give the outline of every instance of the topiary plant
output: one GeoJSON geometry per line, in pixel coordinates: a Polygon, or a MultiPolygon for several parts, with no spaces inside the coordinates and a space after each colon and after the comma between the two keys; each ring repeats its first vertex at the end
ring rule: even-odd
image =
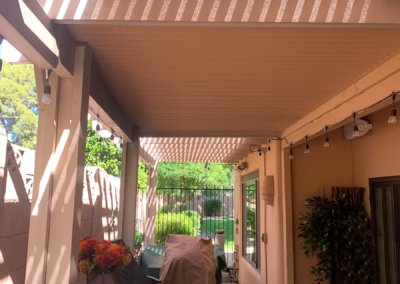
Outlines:
{"type": "Polygon", "coordinates": [[[218,212],[219,212],[222,206],[222,202],[220,200],[216,199],[209,199],[211,200],[207,200],[206,205],[206,209],[207,215],[212,216],[218,212]]]}
{"type": "Polygon", "coordinates": [[[323,279],[330,279],[332,284],[346,283],[359,284],[374,283],[374,270],[373,251],[371,235],[370,219],[362,206],[352,207],[347,200],[343,198],[331,200],[325,197],[314,196],[305,201],[305,206],[312,211],[305,214],[300,214],[299,219],[303,221],[297,228],[302,232],[297,236],[306,239],[302,245],[306,256],[314,255],[317,251],[318,264],[312,267],[311,273],[317,275],[317,284],[325,280],[323,279]]]}

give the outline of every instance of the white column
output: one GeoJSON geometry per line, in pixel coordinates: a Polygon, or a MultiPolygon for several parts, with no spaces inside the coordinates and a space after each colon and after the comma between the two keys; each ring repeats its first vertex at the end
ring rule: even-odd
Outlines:
{"type": "Polygon", "coordinates": [[[121,178],[120,201],[120,208],[118,220],[119,225],[118,228],[118,236],[130,247],[132,252],[134,251],[135,241],[136,210],[137,185],[138,181],[138,167],[140,143],[139,138],[139,127],[134,127],[134,138],[132,142],[124,142],[123,149],[123,155],[121,169],[121,178]]]}
{"type": "MultiPolygon", "coordinates": [[[[76,284],[78,280],[78,250],[79,244],[84,171],[89,95],[91,63],[91,52],[86,46],[77,46],[75,50],[74,71],[73,79],[59,79],[53,72],[50,82],[52,89],[52,103],[45,106],[39,102],[40,111],[37,148],[35,166],[35,175],[28,247],[27,268],[25,283],[41,283],[76,284]]],[[[43,73],[36,72],[38,94],[43,88],[43,73]]]]}
{"type": "Polygon", "coordinates": [[[286,148],[281,150],[282,170],[282,180],[283,202],[283,223],[284,225],[283,229],[284,233],[283,235],[284,239],[284,284],[294,284],[294,262],[293,235],[292,200],[291,172],[291,167],[290,163],[289,154],[290,149],[286,148]]]}
{"type": "Polygon", "coordinates": [[[156,165],[154,169],[150,167],[149,171],[148,186],[148,190],[146,194],[146,214],[147,214],[146,218],[145,237],[144,246],[147,247],[147,245],[154,245],[155,231],[155,224],[156,208],[157,204],[156,200],[157,182],[157,166],[156,165]]]}
{"type": "Polygon", "coordinates": [[[52,88],[52,102],[47,105],[42,103],[43,90],[45,81],[45,71],[35,68],[35,75],[39,107],[38,128],[35,163],[35,177],[33,186],[28,244],[25,283],[45,283],[47,258],[48,236],[50,213],[49,208],[51,200],[51,193],[53,178],[53,163],[55,155],[55,143],[54,139],[56,134],[57,114],[60,79],[54,72],[50,75],[49,83],[52,88]]]}

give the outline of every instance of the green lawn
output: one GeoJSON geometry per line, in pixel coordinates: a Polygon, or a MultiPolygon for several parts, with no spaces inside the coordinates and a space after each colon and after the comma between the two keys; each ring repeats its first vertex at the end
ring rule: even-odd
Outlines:
{"type": "Polygon", "coordinates": [[[208,220],[203,219],[201,227],[202,228],[214,234],[216,234],[215,230],[218,229],[225,229],[225,249],[232,250],[233,252],[234,248],[234,218],[232,217],[227,217],[225,218],[208,219],[208,220]]]}

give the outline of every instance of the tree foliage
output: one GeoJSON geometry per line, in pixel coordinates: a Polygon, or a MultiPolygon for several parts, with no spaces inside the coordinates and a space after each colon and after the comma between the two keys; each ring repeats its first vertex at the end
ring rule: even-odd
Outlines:
{"type": "Polygon", "coordinates": [[[158,173],[157,188],[182,188],[180,187],[188,188],[213,188],[215,187],[219,189],[226,188],[231,188],[233,185],[233,171],[227,164],[217,163],[210,163],[208,169],[204,169],[203,163],[182,163],[160,162],[158,166],[158,173]]]}
{"type": "Polygon", "coordinates": [[[305,243],[302,245],[306,256],[314,255],[317,251],[318,265],[312,267],[311,273],[317,276],[317,284],[325,280],[323,279],[331,279],[330,283],[340,284],[344,283],[365,284],[374,283],[374,263],[370,223],[370,219],[362,206],[354,207],[350,206],[349,202],[344,198],[332,201],[325,197],[314,196],[305,201],[306,207],[312,211],[298,217],[302,222],[297,228],[302,232],[298,236],[305,239],[305,243]]]}
{"type": "Polygon", "coordinates": [[[116,177],[120,177],[121,173],[121,163],[122,155],[121,151],[117,145],[111,144],[110,139],[101,137],[92,127],[92,122],[88,120],[87,138],[86,143],[86,147],[85,166],[97,166],[102,168],[109,174],[116,177]]]}
{"type": "Polygon", "coordinates": [[[2,125],[7,131],[10,142],[30,149],[36,149],[36,144],[38,117],[38,101],[36,91],[36,86],[33,65],[11,65],[3,61],[3,67],[1,72],[0,89],[0,121],[2,125]]]}

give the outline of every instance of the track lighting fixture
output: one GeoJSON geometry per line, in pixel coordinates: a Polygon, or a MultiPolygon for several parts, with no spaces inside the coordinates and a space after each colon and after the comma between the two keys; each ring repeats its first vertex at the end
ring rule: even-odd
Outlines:
{"type": "Polygon", "coordinates": [[[360,134],[358,126],[356,123],[356,112],[354,112],[353,115],[354,122],[353,131],[353,137],[355,138],[360,136],[360,134]]]}
{"type": "Polygon", "coordinates": [[[326,135],[324,142],[324,147],[329,147],[329,143],[328,130],[328,126],[325,127],[326,135]]]}
{"type": "Polygon", "coordinates": [[[49,78],[52,71],[51,69],[47,69],[46,72],[46,86],[45,84],[42,98],[42,102],[47,105],[48,103],[49,105],[52,101],[51,96],[51,86],[49,84],[49,78]]]}
{"type": "Polygon", "coordinates": [[[289,159],[294,159],[293,150],[292,152],[292,147],[293,143],[291,141],[290,146],[289,159]]]}
{"type": "Polygon", "coordinates": [[[308,142],[308,136],[305,136],[306,142],[305,150],[304,153],[306,154],[310,153],[310,150],[308,142]]]}
{"type": "Polygon", "coordinates": [[[388,120],[388,123],[391,124],[396,124],[397,120],[396,118],[397,112],[397,111],[395,107],[395,100],[397,93],[395,92],[394,91],[391,95],[393,104],[393,108],[391,109],[390,116],[388,120]]]}

